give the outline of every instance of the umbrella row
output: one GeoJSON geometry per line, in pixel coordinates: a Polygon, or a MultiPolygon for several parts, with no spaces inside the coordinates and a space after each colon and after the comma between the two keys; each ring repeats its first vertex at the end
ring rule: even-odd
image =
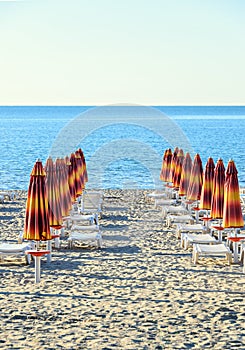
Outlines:
{"type": "Polygon", "coordinates": [[[82,193],[88,180],[85,158],[81,149],[77,149],[75,153],[71,153],[71,155],[64,158],[57,158],[54,162],[50,156],[43,167],[42,160],[37,160],[31,172],[26,205],[26,212],[24,226],[23,239],[37,241],[36,250],[29,251],[25,252],[33,255],[35,260],[35,281],[37,284],[40,280],[40,262],[41,256],[46,254],[50,257],[51,249],[45,250],[39,250],[39,241],[49,241],[57,235],[52,234],[51,228],[56,229],[62,229],[63,217],[68,215],[73,204],[82,193]]]}
{"type": "Polygon", "coordinates": [[[31,172],[26,205],[26,213],[23,237],[28,240],[42,241],[51,240],[50,228],[58,229],[62,228],[63,218],[68,215],[73,204],[82,193],[88,180],[85,157],[81,149],[64,158],[57,158],[54,162],[50,156],[46,161],[45,165],[42,164],[41,160],[37,160],[31,172]]]}
{"type": "Polygon", "coordinates": [[[223,219],[223,227],[228,228],[239,228],[244,226],[244,222],[241,207],[239,186],[236,166],[233,160],[229,160],[226,171],[222,159],[219,159],[215,165],[213,160],[210,156],[207,161],[204,170],[203,168],[202,161],[199,154],[195,154],[193,162],[189,153],[184,154],[183,150],[176,147],[173,152],[170,148],[165,150],[163,158],[160,179],[168,186],[177,189],[179,197],[184,197],[187,201],[196,202],[200,209],[208,210],[212,219],[223,219]]]}

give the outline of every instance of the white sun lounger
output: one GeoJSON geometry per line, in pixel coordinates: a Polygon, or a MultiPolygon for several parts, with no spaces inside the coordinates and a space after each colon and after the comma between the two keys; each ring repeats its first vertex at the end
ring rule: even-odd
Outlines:
{"type": "Polygon", "coordinates": [[[17,196],[16,193],[12,192],[2,191],[0,191],[0,195],[2,199],[3,197],[3,201],[5,197],[6,198],[10,201],[10,200],[14,200],[17,196]]]}
{"type": "Polygon", "coordinates": [[[172,214],[185,215],[189,213],[189,211],[181,205],[171,205],[169,206],[162,206],[162,210],[163,218],[166,218],[167,214],[172,214]]]}
{"type": "Polygon", "coordinates": [[[3,260],[5,256],[11,256],[20,257],[24,257],[26,262],[26,264],[30,264],[31,260],[31,257],[28,253],[26,256],[25,251],[30,250],[34,248],[34,243],[32,242],[24,242],[22,243],[1,243],[0,246],[0,259],[3,260]]]}
{"type": "Polygon", "coordinates": [[[185,249],[186,250],[188,249],[190,245],[197,244],[217,244],[218,242],[214,237],[207,233],[204,234],[200,233],[182,233],[181,238],[181,247],[185,249]]]}
{"type": "Polygon", "coordinates": [[[102,212],[102,209],[103,197],[101,193],[97,193],[89,192],[88,193],[84,193],[81,199],[81,203],[79,207],[78,206],[78,211],[82,214],[93,214],[97,217],[96,218],[98,222],[98,217],[100,217],[102,212]]]}
{"type": "Polygon", "coordinates": [[[228,260],[228,264],[230,265],[232,261],[232,254],[230,250],[225,244],[221,243],[213,245],[205,244],[193,244],[193,253],[192,257],[194,264],[197,264],[200,256],[209,256],[213,258],[216,257],[224,257],[228,260]]]}
{"type": "Polygon", "coordinates": [[[156,198],[154,207],[157,208],[159,206],[168,206],[176,204],[176,200],[172,199],[157,199],[156,198]]]}
{"type": "Polygon", "coordinates": [[[169,214],[166,218],[166,223],[167,227],[171,227],[169,226],[180,223],[183,223],[188,224],[186,223],[193,224],[194,222],[194,218],[190,215],[174,215],[169,214]]]}
{"type": "Polygon", "coordinates": [[[165,192],[153,192],[146,195],[149,198],[154,200],[159,199],[166,199],[167,197],[167,193],[165,192]]]}
{"type": "Polygon", "coordinates": [[[90,225],[77,225],[75,224],[71,226],[71,231],[99,231],[99,225],[94,225],[96,224],[90,225]]]}
{"type": "Polygon", "coordinates": [[[75,241],[85,242],[90,241],[95,241],[99,249],[100,248],[102,247],[102,237],[101,232],[97,230],[91,231],[85,230],[87,231],[80,232],[82,231],[72,231],[69,236],[68,240],[68,244],[69,248],[72,248],[74,240],[75,241]]]}
{"type": "Polygon", "coordinates": [[[82,223],[86,223],[90,225],[97,224],[98,224],[98,218],[96,215],[92,214],[72,214],[66,217],[65,216],[65,220],[67,220],[68,226],[75,224],[82,223]]]}
{"type": "Polygon", "coordinates": [[[198,233],[196,232],[205,233],[207,229],[206,228],[204,225],[200,224],[195,224],[177,223],[176,226],[176,234],[177,238],[181,238],[182,233],[186,233],[187,232],[189,233],[193,232],[198,233]]]}

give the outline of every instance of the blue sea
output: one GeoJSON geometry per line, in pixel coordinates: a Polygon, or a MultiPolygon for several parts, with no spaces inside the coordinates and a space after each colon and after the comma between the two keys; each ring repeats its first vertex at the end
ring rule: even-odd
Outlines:
{"type": "Polygon", "coordinates": [[[166,148],[178,146],[183,148],[184,152],[189,151],[193,157],[199,152],[204,168],[208,157],[213,157],[215,164],[220,157],[226,166],[229,159],[233,159],[237,167],[240,186],[245,188],[245,154],[244,150],[245,132],[245,106],[212,106],[208,107],[178,106],[158,106],[152,107],[123,105],[124,106],[105,106],[101,107],[87,106],[56,106],[0,107],[0,190],[11,190],[16,189],[27,190],[29,182],[30,173],[36,160],[41,159],[44,165],[50,155],[53,159],[67,155],[81,147],[86,158],[89,180],[87,188],[105,188],[117,189],[131,188],[148,189],[157,187],[161,185],[159,178],[163,153],[166,148]]]}

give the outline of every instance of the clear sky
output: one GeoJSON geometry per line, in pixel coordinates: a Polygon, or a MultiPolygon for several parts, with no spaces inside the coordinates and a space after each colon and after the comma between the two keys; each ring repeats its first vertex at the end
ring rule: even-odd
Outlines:
{"type": "Polygon", "coordinates": [[[36,0],[4,1],[0,0],[0,105],[101,105],[121,103],[132,103],[146,105],[245,105],[245,0],[36,0]]]}

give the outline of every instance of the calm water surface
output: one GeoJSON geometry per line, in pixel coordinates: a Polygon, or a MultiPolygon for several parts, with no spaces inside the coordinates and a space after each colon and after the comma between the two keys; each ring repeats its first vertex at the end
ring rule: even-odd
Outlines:
{"type": "Polygon", "coordinates": [[[144,114],[144,126],[141,117],[142,109],[134,109],[134,121],[125,122],[125,116],[121,118],[121,114],[117,111],[113,120],[113,112],[110,118],[110,122],[105,121],[103,126],[102,120],[108,117],[108,110],[98,113],[96,118],[88,113],[93,107],[37,107],[0,107],[0,189],[27,189],[31,170],[37,158],[41,159],[44,164],[47,158],[53,151],[53,146],[57,140],[62,140],[64,148],[72,140],[74,146],[82,148],[86,158],[89,176],[89,187],[118,188],[134,187],[141,188],[153,188],[159,184],[157,177],[160,172],[162,156],[165,148],[178,146],[178,130],[182,131],[192,150],[192,157],[196,152],[200,154],[204,167],[209,156],[213,157],[215,164],[220,156],[226,165],[229,159],[233,158],[238,169],[240,185],[245,187],[245,162],[244,145],[245,123],[245,107],[155,107],[157,114],[149,108],[149,115],[146,107],[144,114]],[[160,116],[162,112],[172,122],[171,130],[164,133],[163,121],[160,116]],[[79,129],[74,128],[71,133],[71,123],[82,115],[83,119],[79,120],[79,129]],[[170,144],[167,134],[173,131],[173,135],[170,144]],[[176,145],[174,142],[176,136],[176,145]]]}

